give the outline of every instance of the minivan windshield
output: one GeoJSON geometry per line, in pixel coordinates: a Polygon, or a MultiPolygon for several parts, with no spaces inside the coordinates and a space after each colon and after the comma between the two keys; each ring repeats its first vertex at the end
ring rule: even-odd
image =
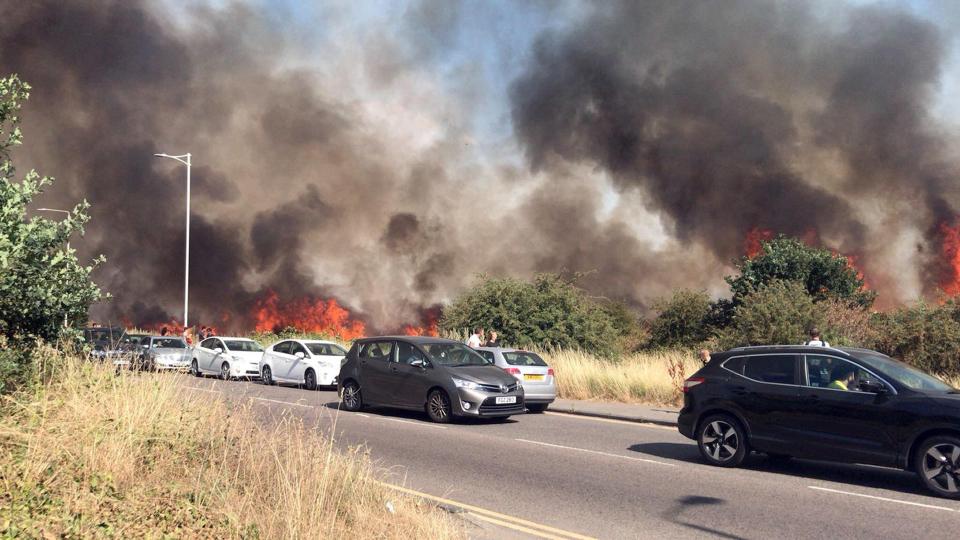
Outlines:
{"type": "Polygon", "coordinates": [[[955,390],[954,388],[933,376],[899,361],[878,353],[865,353],[857,352],[855,356],[869,366],[892,378],[901,384],[912,389],[940,391],[946,392],[955,390]]]}
{"type": "Polygon", "coordinates": [[[490,365],[490,362],[485,359],[476,352],[465,345],[458,343],[432,343],[422,345],[423,349],[428,353],[432,361],[440,365],[447,367],[476,366],[490,365]]]}

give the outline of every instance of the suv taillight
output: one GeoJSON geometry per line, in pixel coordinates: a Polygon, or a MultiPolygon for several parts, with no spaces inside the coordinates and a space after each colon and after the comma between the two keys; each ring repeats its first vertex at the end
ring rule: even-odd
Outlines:
{"type": "Polygon", "coordinates": [[[522,372],[518,369],[520,368],[512,367],[506,367],[508,368],[503,368],[504,371],[509,374],[514,375],[520,375],[521,373],[522,372]]]}
{"type": "Polygon", "coordinates": [[[692,377],[685,380],[683,384],[683,388],[682,389],[683,393],[687,393],[692,388],[700,384],[705,382],[705,378],[701,377],[692,377]]]}

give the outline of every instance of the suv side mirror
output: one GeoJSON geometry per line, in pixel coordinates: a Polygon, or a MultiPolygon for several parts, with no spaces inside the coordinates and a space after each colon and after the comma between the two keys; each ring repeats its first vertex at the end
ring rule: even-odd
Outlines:
{"type": "Polygon", "coordinates": [[[878,381],[867,380],[859,382],[858,388],[862,391],[878,394],[885,394],[887,391],[887,387],[878,381]]]}

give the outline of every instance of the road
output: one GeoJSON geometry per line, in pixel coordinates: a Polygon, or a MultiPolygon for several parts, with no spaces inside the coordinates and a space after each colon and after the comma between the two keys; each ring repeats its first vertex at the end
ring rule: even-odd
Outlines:
{"type": "Polygon", "coordinates": [[[370,410],[355,414],[337,410],[337,393],[185,377],[180,380],[189,391],[230,400],[252,400],[267,422],[289,412],[332,432],[340,445],[368,445],[372,457],[385,469],[385,481],[461,506],[474,507],[468,515],[478,518],[474,536],[496,538],[508,536],[559,538],[907,538],[957,538],[960,503],[926,495],[912,474],[877,467],[833,464],[802,460],[774,463],[759,455],[751,457],[743,469],[723,469],[701,463],[695,444],[671,428],[554,413],[519,415],[504,423],[472,422],[441,426],[428,422],[423,415],[389,410],[370,410]]]}

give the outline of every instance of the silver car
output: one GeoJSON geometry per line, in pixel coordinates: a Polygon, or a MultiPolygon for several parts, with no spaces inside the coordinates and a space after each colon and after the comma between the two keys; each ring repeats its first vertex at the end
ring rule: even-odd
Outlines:
{"type": "Polygon", "coordinates": [[[521,382],[524,389],[526,407],[530,412],[537,413],[545,411],[556,398],[556,388],[554,372],[539,355],[533,352],[510,348],[492,347],[481,347],[474,350],[486,359],[513,376],[521,382]]]}
{"type": "Polygon", "coordinates": [[[146,369],[151,371],[166,370],[186,370],[190,367],[191,351],[183,339],[175,336],[151,336],[140,339],[140,345],[143,350],[141,364],[146,369]]]}

